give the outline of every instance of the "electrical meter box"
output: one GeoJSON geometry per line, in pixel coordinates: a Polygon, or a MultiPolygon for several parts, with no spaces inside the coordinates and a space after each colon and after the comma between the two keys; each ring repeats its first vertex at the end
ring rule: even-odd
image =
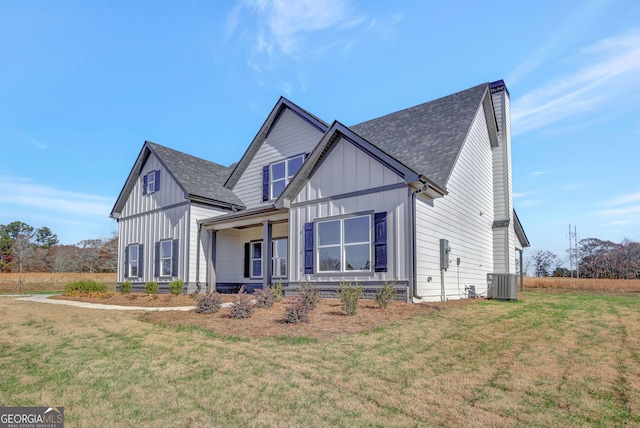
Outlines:
{"type": "Polygon", "coordinates": [[[440,239],[440,269],[443,270],[447,270],[449,267],[449,253],[451,252],[451,248],[449,246],[449,241],[445,239],[440,239]]]}

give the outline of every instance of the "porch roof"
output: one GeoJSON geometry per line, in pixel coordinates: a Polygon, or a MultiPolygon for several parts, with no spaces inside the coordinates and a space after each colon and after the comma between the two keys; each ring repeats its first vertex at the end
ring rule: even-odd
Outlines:
{"type": "Polygon", "coordinates": [[[261,226],[264,221],[276,222],[280,222],[288,220],[289,210],[285,208],[278,209],[271,205],[270,206],[246,210],[204,219],[198,221],[198,224],[207,230],[218,230],[234,228],[243,228],[261,226]]]}

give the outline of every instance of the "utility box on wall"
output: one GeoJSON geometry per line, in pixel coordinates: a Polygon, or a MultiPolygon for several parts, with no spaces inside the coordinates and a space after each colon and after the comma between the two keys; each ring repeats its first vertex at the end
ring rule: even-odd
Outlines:
{"type": "Polygon", "coordinates": [[[449,267],[449,254],[451,250],[449,246],[449,241],[445,239],[440,239],[440,269],[443,270],[447,270],[449,267]]]}
{"type": "Polygon", "coordinates": [[[516,274],[487,274],[487,297],[491,299],[502,300],[508,300],[513,301],[517,300],[517,278],[516,274]]]}

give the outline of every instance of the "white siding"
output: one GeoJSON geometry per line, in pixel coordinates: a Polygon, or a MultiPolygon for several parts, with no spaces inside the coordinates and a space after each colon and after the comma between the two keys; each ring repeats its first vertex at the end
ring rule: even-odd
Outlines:
{"type": "Polygon", "coordinates": [[[262,174],[263,166],[300,154],[311,152],[322,136],[322,133],[290,110],[286,109],[272,128],[269,134],[246,169],[233,190],[244,203],[248,209],[263,205],[262,198],[262,174]]]}
{"type": "Polygon", "coordinates": [[[179,239],[180,245],[178,278],[185,280],[188,263],[188,252],[182,250],[188,240],[189,221],[188,223],[188,206],[186,205],[165,210],[161,210],[126,218],[120,218],[119,223],[119,267],[118,282],[124,281],[125,257],[126,246],[133,244],[144,244],[143,276],[139,278],[128,278],[133,282],[142,282],[153,281],[166,282],[174,278],[160,280],[154,276],[154,251],[156,242],[166,239],[179,239]]]}
{"type": "Polygon", "coordinates": [[[419,197],[416,202],[416,232],[417,288],[418,294],[428,300],[439,300],[441,296],[441,286],[439,245],[440,239],[447,239],[451,248],[449,269],[444,273],[447,299],[464,297],[465,286],[474,285],[478,293],[486,290],[486,274],[493,272],[493,239],[492,228],[494,216],[492,153],[485,118],[484,111],[481,107],[478,111],[447,185],[448,195],[432,201],[419,197]],[[460,266],[456,265],[456,258],[461,258],[460,266]]]}
{"type": "Polygon", "coordinates": [[[188,276],[185,280],[191,282],[195,285],[197,280],[202,284],[207,283],[207,258],[210,254],[210,250],[209,235],[206,231],[202,231],[200,238],[200,242],[198,242],[198,220],[209,218],[229,213],[229,211],[214,208],[198,204],[192,203],[190,209],[189,249],[189,263],[188,276]],[[198,254],[198,245],[200,246],[199,275],[197,272],[198,263],[196,262],[198,254]]]}
{"type": "Polygon", "coordinates": [[[368,281],[380,281],[397,279],[403,281],[408,280],[406,250],[406,208],[408,200],[407,187],[402,187],[377,193],[366,193],[366,190],[386,185],[403,183],[402,179],[383,165],[349,143],[342,139],[327,157],[294,200],[290,213],[289,233],[290,239],[290,247],[296,253],[290,255],[290,278],[291,282],[306,281],[339,282],[344,276],[329,277],[304,274],[304,224],[320,218],[370,211],[375,212],[387,212],[387,272],[364,276],[349,276],[348,279],[364,284],[368,281]],[[337,197],[343,194],[362,190],[362,194],[347,198],[337,197]]]}
{"type": "Polygon", "coordinates": [[[121,217],[127,217],[185,201],[185,193],[153,154],[151,154],[143,167],[140,175],[123,208],[121,217]],[[143,176],[154,170],[160,170],[160,191],[144,195],[142,191],[143,187],[143,176]]]}
{"type": "MultiPolygon", "coordinates": [[[[254,227],[241,230],[235,229],[226,229],[217,232],[216,245],[215,282],[220,283],[235,283],[260,282],[260,280],[253,280],[243,277],[244,269],[244,243],[263,240],[263,227],[254,227]]],[[[288,231],[288,227],[286,223],[281,223],[272,225],[272,238],[275,239],[287,237],[288,231]]],[[[292,257],[289,253],[289,261],[292,257]]]]}

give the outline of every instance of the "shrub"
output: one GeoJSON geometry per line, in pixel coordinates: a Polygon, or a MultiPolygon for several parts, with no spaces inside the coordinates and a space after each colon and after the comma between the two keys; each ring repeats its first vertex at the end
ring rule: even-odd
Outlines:
{"type": "Polygon", "coordinates": [[[254,297],[256,301],[255,307],[262,308],[268,308],[274,305],[275,297],[274,292],[269,286],[265,289],[259,289],[254,292],[254,297]]]}
{"type": "MultiPolygon", "coordinates": [[[[235,299],[230,309],[230,317],[238,319],[248,318],[252,316],[254,311],[254,305],[251,301],[251,299],[245,292],[240,292],[235,299]]],[[[243,291],[243,289],[240,290],[243,291]]]]}
{"type": "Polygon", "coordinates": [[[131,282],[130,281],[126,281],[120,284],[120,292],[123,294],[128,294],[131,292],[132,286],[131,282]]]}
{"type": "Polygon", "coordinates": [[[177,280],[171,281],[169,284],[169,290],[172,295],[178,295],[182,293],[184,287],[184,283],[182,280],[178,279],[177,280]]]}
{"type": "Polygon", "coordinates": [[[157,282],[146,282],[145,285],[145,292],[148,294],[154,294],[158,292],[158,286],[157,282]]]}
{"type": "Polygon", "coordinates": [[[290,300],[289,306],[288,304],[283,320],[283,322],[290,324],[303,323],[301,322],[309,323],[309,318],[310,308],[306,305],[304,300],[299,297],[295,297],[290,300]]]}
{"type": "Polygon", "coordinates": [[[196,312],[198,313],[209,314],[216,313],[221,307],[222,301],[222,297],[218,292],[213,292],[202,295],[197,298],[197,303],[196,312]]]}
{"type": "Polygon", "coordinates": [[[107,293],[107,284],[89,280],[80,280],[65,285],[65,295],[79,295],[91,293],[107,293]]]}
{"type": "Polygon", "coordinates": [[[362,287],[357,284],[352,285],[350,281],[341,281],[340,286],[339,294],[342,305],[342,309],[349,315],[355,315],[357,310],[358,302],[361,296],[363,291],[362,287]]]}
{"type": "Polygon", "coordinates": [[[271,286],[272,289],[274,294],[274,299],[277,303],[283,299],[283,286],[282,282],[279,282],[271,286]]]}
{"type": "Polygon", "coordinates": [[[384,286],[375,294],[374,299],[378,305],[382,308],[386,308],[390,302],[396,299],[397,295],[395,288],[396,280],[393,280],[390,284],[385,281],[384,286]]]}
{"type": "Polygon", "coordinates": [[[315,286],[309,282],[299,284],[298,292],[304,304],[310,311],[316,308],[316,307],[320,301],[320,297],[318,292],[315,286]]]}

